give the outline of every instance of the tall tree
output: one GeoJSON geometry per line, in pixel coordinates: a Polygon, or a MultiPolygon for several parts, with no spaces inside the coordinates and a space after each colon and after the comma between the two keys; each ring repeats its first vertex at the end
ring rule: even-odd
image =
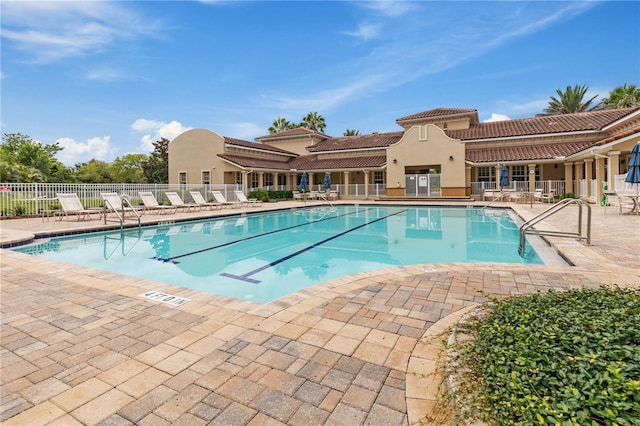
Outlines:
{"type": "Polygon", "coordinates": [[[13,133],[9,134],[5,133],[2,138],[4,140],[0,146],[0,158],[3,162],[7,163],[16,169],[22,174],[22,181],[31,182],[41,181],[44,182],[48,181],[54,165],[59,165],[54,155],[63,149],[58,143],[52,144],[43,144],[30,138],[29,136],[18,133],[13,133]],[[37,173],[32,169],[38,170],[37,173]]]}
{"type": "Polygon", "coordinates": [[[556,115],[583,112],[602,109],[602,104],[598,103],[599,104],[592,105],[598,95],[595,95],[585,102],[584,98],[589,87],[585,85],[581,86],[576,85],[575,87],[567,86],[564,92],[559,89],[556,90],[558,98],[551,95],[549,105],[544,111],[542,115],[556,115]]]}
{"type": "Polygon", "coordinates": [[[353,136],[360,135],[360,133],[358,130],[352,129],[348,129],[342,134],[345,136],[353,136]]]}
{"type": "Polygon", "coordinates": [[[110,167],[110,173],[112,182],[121,183],[146,183],[143,169],[143,165],[148,159],[147,155],[139,153],[131,153],[116,158],[110,167]]]}
{"type": "Polygon", "coordinates": [[[272,125],[268,130],[270,134],[273,134],[281,132],[288,129],[292,128],[292,124],[286,119],[282,117],[278,117],[273,121],[272,125]]]}
{"type": "Polygon", "coordinates": [[[168,152],[169,140],[165,138],[161,138],[160,140],[153,143],[154,148],[147,160],[142,163],[143,173],[147,183],[168,183],[169,178],[168,175],[168,152]]]}
{"type": "Polygon", "coordinates": [[[112,183],[110,169],[110,164],[100,160],[93,159],[86,163],[81,163],[76,165],[78,180],[83,183],[112,183]]]}
{"type": "Polygon", "coordinates": [[[305,127],[311,130],[320,132],[324,133],[324,129],[326,128],[326,125],[324,117],[316,112],[310,112],[302,119],[301,126],[305,127]]]}
{"type": "Polygon", "coordinates": [[[609,97],[603,99],[602,103],[608,108],[624,108],[640,106],[640,88],[637,88],[636,85],[629,85],[628,87],[626,83],[624,85],[616,87],[615,89],[609,92],[609,97]]]}

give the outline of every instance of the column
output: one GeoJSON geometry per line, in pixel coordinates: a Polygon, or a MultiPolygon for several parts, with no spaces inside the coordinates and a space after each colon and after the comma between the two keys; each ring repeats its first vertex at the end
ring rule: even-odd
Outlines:
{"type": "Polygon", "coordinates": [[[272,174],[272,180],[274,188],[272,189],[276,190],[279,190],[278,185],[278,181],[279,173],[275,172],[273,173],[272,174]]]}
{"type": "Polygon", "coordinates": [[[573,164],[571,163],[564,163],[565,186],[565,192],[568,193],[575,193],[574,187],[573,176],[573,164]]]}
{"type": "Polygon", "coordinates": [[[596,188],[596,192],[597,193],[593,194],[597,203],[601,199],[603,192],[603,187],[607,182],[605,174],[605,159],[601,157],[596,157],[596,188]]]}
{"type": "Polygon", "coordinates": [[[535,170],[536,164],[528,164],[528,177],[527,175],[528,183],[528,191],[531,192],[535,192],[535,170]]]}
{"type": "Polygon", "coordinates": [[[500,171],[501,167],[498,163],[495,167],[495,187],[496,189],[500,189],[500,181],[499,183],[500,177],[500,171]]]}
{"type": "Polygon", "coordinates": [[[608,190],[612,191],[615,190],[615,184],[614,180],[616,175],[620,174],[620,151],[611,151],[608,153],[607,172],[607,182],[608,190]]]}
{"type": "Polygon", "coordinates": [[[243,193],[247,194],[248,192],[248,177],[249,173],[246,171],[244,170],[241,172],[242,176],[242,189],[243,193]]]}
{"type": "Polygon", "coordinates": [[[259,172],[258,173],[258,186],[261,190],[264,186],[264,173],[265,172],[261,171],[259,172]]]}
{"type": "Polygon", "coordinates": [[[471,166],[465,166],[465,188],[466,186],[465,195],[470,197],[471,193],[471,180],[472,170],[471,166]]]}
{"type": "Polygon", "coordinates": [[[574,163],[575,169],[575,175],[576,185],[577,185],[575,193],[579,196],[583,196],[586,195],[582,193],[581,184],[581,182],[584,178],[584,162],[576,162],[574,163]]]}
{"type": "Polygon", "coordinates": [[[365,194],[365,199],[368,199],[369,193],[369,174],[370,172],[366,170],[363,170],[364,176],[365,194]]]}
{"type": "Polygon", "coordinates": [[[307,172],[308,178],[309,189],[310,191],[314,189],[313,188],[315,181],[315,173],[311,172],[307,172]]]}
{"type": "Polygon", "coordinates": [[[593,173],[593,159],[586,159],[584,160],[585,166],[585,177],[584,177],[586,184],[586,192],[585,197],[589,198],[590,196],[595,194],[591,194],[591,184],[593,173]]]}
{"type": "Polygon", "coordinates": [[[350,177],[350,173],[349,171],[344,171],[343,173],[344,191],[344,195],[346,198],[349,194],[350,177]]]}

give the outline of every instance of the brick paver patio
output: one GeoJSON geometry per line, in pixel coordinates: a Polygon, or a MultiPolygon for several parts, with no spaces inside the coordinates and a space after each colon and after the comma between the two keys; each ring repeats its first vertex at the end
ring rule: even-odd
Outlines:
{"type": "MultiPolygon", "coordinates": [[[[447,414],[439,400],[443,344],[450,328],[464,313],[490,296],[507,296],[551,288],[596,287],[605,284],[640,286],[640,217],[606,214],[595,205],[592,246],[554,238],[549,240],[577,266],[545,266],[475,263],[433,264],[391,268],[338,279],[305,290],[264,306],[34,257],[1,249],[1,392],[0,421],[7,425],[63,424],[106,425],[155,424],[288,425],[380,425],[447,424],[447,414]],[[138,296],[151,289],[192,298],[192,302],[177,308],[138,296]]],[[[39,219],[1,221],[0,240],[3,244],[52,229],[94,226],[99,222],[43,222],[39,219]]],[[[576,219],[569,213],[546,220],[546,225],[563,229],[576,219]]],[[[526,219],[547,207],[515,205],[516,212],[526,219]]]]}

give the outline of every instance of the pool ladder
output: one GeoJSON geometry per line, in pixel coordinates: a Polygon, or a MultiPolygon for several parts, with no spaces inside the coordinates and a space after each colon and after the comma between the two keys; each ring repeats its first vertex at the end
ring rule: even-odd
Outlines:
{"type": "Polygon", "coordinates": [[[107,215],[109,211],[107,207],[111,209],[110,211],[114,212],[120,224],[121,231],[125,230],[124,229],[125,213],[125,208],[129,209],[128,211],[133,212],[137,219],[139,230],[141,227],[141,217],[137,210],[133,208],[128,198],[121,196],[122,211],[118,211],[117,206],[113,206],[111,202],[107,199],[104,199],[104,210],[103,208],[104,223],[106,224],[108,220],[107,215]]]}
{"type": "Polygon", "coordinates": [[[560,237],[573,237],[579,240],[584,240],[589,246],[591,238],[591,206],[584,200],[569,198],[565,198],[539,214],[523,223],[520,227],[520,237],[518,253],[521,257],[525,256],[526,234],[535,235],[542,235],[560,237]],[[577,232],[569,232],[548,230],[534,229],[533,226],[550,216],[572,204],[578,204],[578,219],[577,232]],[[583,206],[586,206],[587,215],[586,224],[586,228],[583,235],[583,206]]]}

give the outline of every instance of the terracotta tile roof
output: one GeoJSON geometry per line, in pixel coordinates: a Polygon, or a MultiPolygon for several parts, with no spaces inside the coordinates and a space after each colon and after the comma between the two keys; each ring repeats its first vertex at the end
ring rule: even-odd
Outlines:
{"type": "Polygon", "coordinates": [[[222,154],[218,154],[218,157],[226,160],[243,168],[248,168],[272,170],[288,171],[292,169],[296,169],[300,171],[309,170],[357,169],[366,168],[379,168],[386,164],[386,156],[368,156],[350,157],[334,159],[318,159],[317,155],[302,156],[288,161],[278,161],[234,155],[222,154]]]}
{"type": "Polygon", "coordinates": [[[365,156],[338,158],[326,159],[320,159],[315,155],[308,155],[299,157],[290,161],[289,164],[290,167],[301,171],[306,170],[322,170],[345,169],[377,168],[382,167],[386,164],[386,156],[365,156]]]}
{"type": "Polygon", "coordinates": [[[256,140],[261,141],[275,139],[313,135],[320,137],[324,139],[331,138],[331,136],[315,131],[302,127],[297,127],[299,128],[288,129],[281,132],[266,135],[256,138],[256,140]]]}
{"type": "Polygon", "coordinates": [[[326,152],[344,150],[348,150],[374,148],[387,147],[390,145],[399,141],[403,135],[402,131],[396,132],[381,133],[362,135],[352,136],[336,137],[322,141],[308,148],[309,152],[326,152]]]}
{"type": "Polygon", "coordinates": [[[399,123],[405,121],[424,119],[445,116],[463,114],[473,113],[477,114],[477,109],[455,108],[437,108],[430,110],[421,112],[396,119],[396,122],[399,123]]]}
{"type": "Polygon", "coordinates": [[[237,155],[219,154],[218,153],[217,157],[224,159],[244,168],[268,169],[281,170],[289,170],[290,168],[287,161],[278,161],[270,159],[256,158],[249,157],[237,155]]]}
{"type": "Polygon", "coordinates": [[[476,163],[491,162],[535,160],[551,160],[560,157],[567,157],[596,145],[596,142],[574,142],[538,145],[527,145],[513,146],[495,147],[473,148],[473,145],[466,145],[465,156],[466,160],[476,163]]]}
{"type": "Polygon", "coordinates": [[[589,131],[598,131],[618,120],[640,109],[640,108],[624,108],[580,113],[549,116],[481,123],[472,126],[468,129],[452,130],[446,130],[446,134],[453,138],[463,140],[475,140],[537,135],[559,133],[589,131]]]}
{"type": "Polygon", "coordinates": [[[228,137],[224,137],[226,143],[232,145],[244,147],[252,149],[255,149],[267,151],[287,154],[292,155],[296,155],[288,151],[262,143],[246,141],[228,137]]]}

